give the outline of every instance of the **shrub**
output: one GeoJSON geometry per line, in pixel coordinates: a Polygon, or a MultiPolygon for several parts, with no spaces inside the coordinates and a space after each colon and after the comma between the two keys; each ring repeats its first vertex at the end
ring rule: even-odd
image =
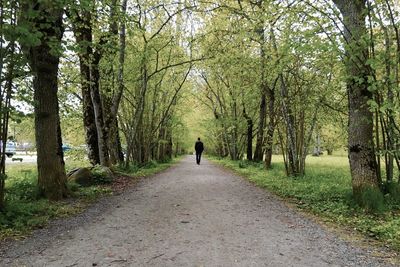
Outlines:
{"type": "Polygon", "coordinates": [[[249,166],[248,161],[241,160],[240,162],[239,160],[239,166],[238,164],[239,168],[247,168],[249,166]]]}
{"type": "Polygon", "coordinates": [[[358,202],[359,202],[361,207],[365,208],[368,211],[374,213],[381,213],[385,211],[385,207],[384,198],[382,193],[379,188],[371,187],[366,187],[362,192],[359,198],[360,198],[358,202]]]}
{"type": "Polygon", "coordinates": [[[152,160],[147,162],[142,166],[142,168],[147,169],[155,168],[158,164],[156,161],[152,160]]]}
{"type": "Polygon", "coordinates": [[[394,201],[399,202],[400,202],[400,186],[398,183],[394,182],[385,182],[383,186],[385,194],[389,194],[389,195],[394,201]]]}
{"type": "Polygon", "coordinates": [[[19,180],[15,179],[13,181],[12,186],[6,188],[6,195],[7,201],[12,200],[35,200],[37,197],[38,193],[37,182],[36,180],[31,178],[32,177],[27,177],[29,178],[19,180]]]}
{"type": "Polygon", "coordinates": [[[103,166],[97,165],[93,167],[91,171],[95,181],[98,184],[108,184],[112,182],[114,180],[114,176],[112,172],[109,168],[103,166]]]}

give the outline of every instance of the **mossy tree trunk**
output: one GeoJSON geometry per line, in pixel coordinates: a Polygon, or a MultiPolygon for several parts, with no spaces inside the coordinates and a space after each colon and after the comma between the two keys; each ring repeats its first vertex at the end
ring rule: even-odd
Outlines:
{"type": "Polygon", "coordinates": [[[28,47],[26,54],[32,71],[33,78],[35,121],[35,129],[37,152],[38,184],[39,194],[51,200],[59,200],[67,195],[66,176],[63,156],[60,123],[58,100],[58,75],[59,55],[58,50],[61,45],[61,41],[63,33],[63,7],[61,3],[57,1],[33,1],[28,3],[26,13],[32,15],[25,21],[29,23],[32,30],[40,34],[40,44],[34,46],[28,47]]]}
{"type": "Polygon", "coordinates": [[[369,57],[367,43],[364,39],[368,36],[365,22],[366,16],[366,0],[334,0],[334,2],[339,9],[343,17],[344,29],[344,35],[346,43],[346,50],[345,64],[347,75],[347,87],[349,103],[349,126],[348,133],[349,157],[352,180],[353,193],[356,200],[360,200],[364,191],[371,188],[378,189],[379,185],[377,173],[377,165],[374,148],[373,137],[373,115],[369,106],[369,101],[373,101],[373,94],[368,88],[369,67],[367,62],[369,57]]]}
{"type": "Polygon", "coordinates": [[[74,26],[74,33],[77,43],[80,47],[78,55],[80,63],[81,84],[83,113],[83,123],[85,131],[85,139],[87,147],[89,161],[90,161],[92,165],[100,164],[100,160],[98,146],[98,138],[93,105],[90,90],[92,81],[91,80],[91,62],[93,55],[93,49],[91,13],[88,11],[82,11],[81,14],[71,14],[74,26]]]}

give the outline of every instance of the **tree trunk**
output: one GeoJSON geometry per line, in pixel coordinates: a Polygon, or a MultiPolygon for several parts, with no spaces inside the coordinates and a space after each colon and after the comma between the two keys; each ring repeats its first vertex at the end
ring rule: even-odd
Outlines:
{"type": "MultiPolygon", "coordinates": [[[[15,59],[16,41],[13,37],[7,45],[8,48],[4,49],[3,45],[5,40],[0,40],[0,78],[5,80],[5,85],[3,89],[0,81],[0,90],[2,97],[0,103],[0,127],[1,131],[0,134],[1,138],[0,165],[0,211],[5,210],[5,181],[7,176],[6,173],[6,146],[8,138],[8,130],[11,106],[11,99],[13,91],[12,88],[14,77],[16,60],[15,59]],[[7,69],[4,76],[2,76],[6,55],[8,59],[6,63],[7,69]]],[[[10,13],[10,26],[15,29],[17,19],[16,16],[17,11],[16,2],[12,2],[10,13]]],[[[4,3],[0,2],[0,33],[3,29],[4,17],[4,3]]]]}
{"type": "Polygon", "coordinates": [[[264,133],[264,129],[266,114],[266,96],[265,92],[261,92],[261,98],[259,112],[259,119],[257,132],[256,145],[253,160],[257,162],[262,161],[263,159],[263,153],[264,133]]]}
{"type": "Polygon", "coordinates": [[[83,12],[80,18],[74,24],[74,34],[77,42],[83,52],[78,53],[80,65],[82,96],[83,116],[83,123],[85,131],[85,137],[89,161],[93,165],[100,164],[100,161],[98,145],[98,138],[95,120],[94,109],[91,97],[90,89],[91,79],[91,58],[93,55],[93,49],[91,18],[90,12],[83,12]]]}
{"type": "Polygon", "coordinates": [[[245,108],[243,108],[243,116],[245,117],[247,124],[247,160],[251,161],[253,152],[252,153],[253,143],[253,121],[251,117],[247,114],[245,108]]]}
{"type": "MultiPolygon", "coordinates": [[[[265,21],[261,21],[259,26],[256,30],[259,38],[260,46],[261,73],[260,89],[261,95],[259,114],[259,119],[257,135],[255,151],[253,161],[259,162],[263,160],[264,152],[264,129],[267,109],[266,108],[266,87],[265,66],[266,64],[265,45],[264,22],[265,21]]],[[[259,3],[262,4],[262,2],[259,3]]]]}
{"type": "Polygon", "coordinates": [[[374,148],[373,137],[373,115],[370,110],[368,102],[373,100],[372,94],[368,89],[368,80],[369,70],[367,61],[368,59],[368,49],[363,39],[367,36],[367,32],[365,23],[366,13],[366,4],[365,0],[334,0],[334,2],[341,12],[343,16],[345,28],[344,36],[347,43],[345,63],[347,74],[347,87],[349,102],[349,157],[352,180],[353,193],[356,200],[360,201],[362,194],[366,189],[371,188],[378,189],[379,187],[377,172],[377,165],[374,148]]]}
{"type": "Polygon", "coordinates": [[[124,155],[123,155],[118,126],[118,121],[116,118],[113,122],[113,125],[111,125],[110,132],[109,140],[110,162],[113,164],[122,163],[124,160],[124,155]]]}
{"type": "Polygon", "coordinates": [[[54,45],[61,45],[61,40],[63,32],[62,18],[63,16],[63,9],[47,1],[43,2],[34,1],[32,5],[39,13],[39,16],[29,20],[33,25],[42,34],[41,45],[30,47],[27,57],[33,73],[34,102],[35,116],[35,129],[37,152],[38,184],[39,190],[39,194],[53,200],[59,200],[67,195],[66,176],[62,150],[58,100],[58,75],[59,55],[55,55],[54,49],[54,45]],[[49,25],[43,28],[43,24],[49,25]],[[51,39],[52,45],[48,44],[51,39]]]}
{"type": "MultiPolygon", "coordinates": [[[[126,37],[126,30],[125,19],[123,19],[121,23],[119,37],[119,59],[117,83],[117,90],[112,99],[112,103],[110,115],[109,136],[110,160],[112,164],[121,163],[124,159],[121,146],[119,134],[118,121],[118,111],[124,88],[124,69],[125,59],[126,37]]],[[[126,13],[127,5],[127,0],[122,0],[121,11],[123,17],[126,13]]],[[[115,35],[118,33],[116,29],[116,23],[112,24],[115,29],[113,30],[115,35]]],[[[114,6],[116,6],[116,1],[114,0],[114,6]]]]}
{"type": "Polygon", "coordinates": [[[267,91],[268,95],[268,114],[269,120],[267,129],[266,140],[265,162],[265,166],[267,170],[271,168],[272,156],[273,142],[274,138],[275,126],[275,84],[273,87],[268,89],[267,91]]]}
{"type": "Polygon", "coordinates": [[[98,147],[100,163],[103,166],[109,166],[110,164],[109,160],[108,141],[108,129],[105,128],[103,109],[99,84],[100,78],[99,65],[101,57],[101,54],[97,51],[94,56],[94,59],[91,65],[91,80],[90,93],[93,106],[94,110],[96,128],[97,132],[98,140],[98,147]]]}
{"type": "MultiPolygon", "coordinates": [[[[286,134],[286,145],[287,153],[286,157],[287,163],[286,169],[288,175],[298,176],[300,174],[300,170],[299,153],[297,145],[298,144],[297,140],[295,120],[291,106],[289,102],[289,92],[285,80],[284,76],[281,71],[278,75],[280,84],[281,106],[281,111],[285,122],[286,134]]],[[[277,44],[275,36],[273,29],[271,29],[271,40],[273,49],[275,53],[276,58],[279,58],[277,44]]],[[[278,62],[279,65],[279,59],[278,62]]]]}

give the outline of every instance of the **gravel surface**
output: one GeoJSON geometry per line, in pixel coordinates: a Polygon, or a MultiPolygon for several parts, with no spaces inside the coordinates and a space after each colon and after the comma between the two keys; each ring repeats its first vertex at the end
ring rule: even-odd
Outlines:
{"type": "Polygon", "coordinates": [[[55,221],[47,228],[36,231],[30,238],[20,241],[4,244],[0,248],[0,266],[308,266],[389,266],[366,250],[354,247],[288,207],[268,192],[256,187],[246,180],[220,168],[205,160],[196,166],[194,156],[188,156],[177,165],[153,177],[141,180],[138,184],[119,195],[104,198],[76,217],[55,221]]]}

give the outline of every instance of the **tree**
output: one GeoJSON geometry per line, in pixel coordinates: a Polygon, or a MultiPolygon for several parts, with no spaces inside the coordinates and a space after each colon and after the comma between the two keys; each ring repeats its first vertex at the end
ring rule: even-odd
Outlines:
{"type": "Polygon", "coordinates": [[[349,100],[349,138],[348,142],[349,148],[349,157],[352,180],[353,194],[359,201],[364,191],[371,188],[379,191],[379,184],[377,172],[377,166],[373,138],[373,115],[370,109],[369,102],[373,100],[373,93],[369,90],[370,70],[368,63],[369,56],[368,47],[366,44],[367,32],[365,21],[367,12],[366,0],[334,0],[334,2],[339,9],[343,17],[344,34],[346,54],[344,63],[346,68],[347,74],[346,81],[349,100]]]}
{"type": "Polygon", "coordinates": [[[39,195],[44,196],[52,200],[59,200],[67,195],[66,176],[63,155],[58,100],[58,69],[63,31],[63,1],[30,1],[24,3],[21,22],[33,34],[30,38],[37,38],[30,45],[24,44],[24,49],[32,72],[33,78],[35,121],[35,130],[37,150],[38,180],[39,195]]]}
{"type": "Polygon", "coordinates": [[[98,141],[98,136],[95,118],[95,114],[91,94],[91,88],[99,84],[94,79],[92,62],[93,58],[92,10],[95,9],[91,6],[95,3],[91,1],[84,1],[85,5],[80,8],[80,5],[72,5],[68,11],[69,18],[71,19],[75,37],[78,45],[78,54],[80,66],[81,82],[81,93],[83,112],[83,123],[85,131],[86,142],[89,160],[93,165],[100,164],[99,146],[98,141]]]}

